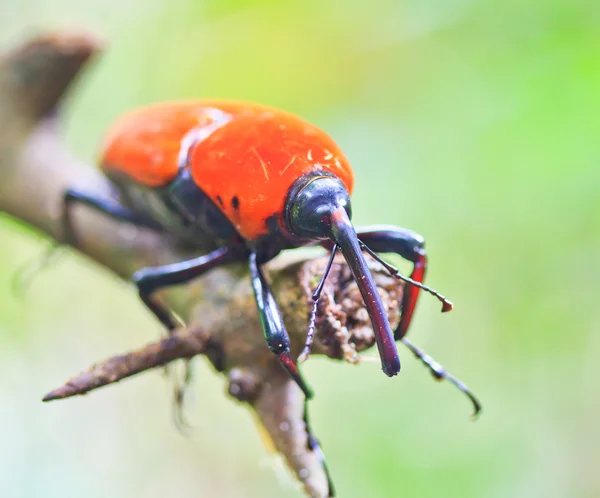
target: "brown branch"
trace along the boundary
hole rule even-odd
[[[21,142],[42,117],[46,116],[57,106],[81,68],[100,47],[100,41],[86,33],[61,33],[61,34],[42,36],[31,41],[10,52],[0,56],[0,64],[2,68],[0,75],[0,112],[0,122],[10,124],[4,127],[0,136],[3,140],[0,144],[11,147],[13,140]]]
[[[43,401],[62,399],[76,395],[83,395],[90,391],[109,384],[115,383],[123,379],[144,371],[162,366],[176,359],[188,359],[205,352],[208,338],[199,333],[192,334],[177,332],[159,342],[148,345],[136,351],[113,357],[103,362],[93,365],[84,372],[66,382],[63,386],[45,395]]]
[[[132,352],[112,357],[89,368],[45,396],[42,401],[50,401],[83,394],[150,369],[162,366],[176,359],[188,359],[201,354],[207,355],[219,371],[224,369],[221,343],[211,343],[211,337],[204,330],[191,327],[174,332],[171,336]],[[373,345],[374,338],[357,289],[346,264],[338,260],[332,268],[331,278],[327,284],[317,317],[318,333],[317,340],[324,353],[333,358],[345,359],[350,362],[358,362],[357,352]],[[398,319],[396,285],[386,274],[378,274],[376,277],[391,318],[397,323]],[[319,259],[290,266],[295,270],[299,268],[297,289],[308,295],[311,290],[306,279],[323,273],[321,267],[325,260]],[[251,380],[252,388],[239,386],[248,385],[238,369],[232,381],[239,385],[231,395],[243,401],[251,401],[256,397],[247,393],[257,391],[256,379]],[[212,336],[224,336],[227,332],[216,327],[212,332]],[[292,294],[282,301],[284,306],[295,298]],[[237,327],[233,326],[229,333],[239,335]],[[298,319],[303,321],[306,317],[299,314]],[[247,362],[246,368],[254,366],[251,362]],[[352,323],[350,328],[341,325]],[[286,292],[294,292],[291,287]],[[335,304],[342,300],[343,305]],[[341,290],[335,289],[336,284]]]
[[[255,410],[276,448],[284,457],[309,496],[326,496],[326,478],[316,455],[307,449],[301,393],[295,384],[290,381],[264,343],[252,291],[243,264],[215,270],[189,285],[164,291],[158,295],[187,322],[188,328],[169,338],[135,352],[112,358],[95,366],[48,395],[45,399],[55,399],[83,393],[179,358],[186,358],[203,353],[219,371],[228,377],[230,394]],[[66,150],[57,132],[54,118],[48,117],[86,60],[99,49],[99,43],[89,35],[58,35],[37,38],[0,58],[0,210],[13,215],[61,242],[60,217],[63,191],[68,187],[83,185],[99,193],[108,191],[107,180],[94,169],[82,164]],[[74,212],[74,224],[80,251],[126,280],[140,267],[178,261],[191,256],[164,235],[113,221],[82,206]],[[357,352],[374,344],[374,337],[359,293],[344,262],[337,261],[326,284],[318,311],[313,353],[357,362]],[[266,265],[296,353],[300,351],[306,335],[312,290],[326,263],[325,259],[293,259],[287,254]],[[380,271],[375,276],[393,326],[398,320],[398,305],[403,286]]]

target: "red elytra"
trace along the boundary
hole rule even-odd
[[[282,213],[287,192],[298,178],[313,171],[322,171],[331,173],[341,180],[349,194],[353,191],[354,175],[346,157],[330,136],[317,127],[290,113],[258,104],[217,100],[201,100],[154,105],[128,113],[115,123],[105,141],[104,151],[101,157],[101,167],[108,174],[115,170],[125,173],[138,183],[151,187],[164,186],[175,178],[180,168],[180,153],[184,140],[197,141],[190,154],[188,166],[194,180],[227,217],[245,239],[252,240],[266,234],[267,229],[265,221],[274,214]],[[240,209],[235,209],[229,201],[238,198]]]

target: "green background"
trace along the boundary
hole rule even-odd
[[[410,337],[473,388],[485,405],[480,421],[470,422],[468,402],[449,385],[436,384],[405,349],[403,374],[391,381],[371,362],[355,367],[315,357],[303,369],[318,395],[312,406],[313,424],[323,444],[341,497],[594,498],[600,496],[600,448],[598,360],[600,356],[600,146],[600,4],[594,1],[372,0],[304,0],[300,1],[184,0],[0,0],[0,41],[5,48],[40,30],[68,26],[92,28],[111,46],[80,83],[65,113],[65,132],[75,153],[92,164],[100,137],[110,121],[128,108],[155,101],[208,96],[254,100],[294,111],[328,131],[345,150],[356,170],[355,223],[391,223],[413,228],[426,238],[432,265],[427,281],[455,301],[455,312],[441,316],[437,300],[422,298]],[[0,496],[13,498],[250,497],[300,496],[283,465],[265,452],[249,412],[223,396],[224,382],[199,360],[187,413],[195,429],[190,440],[180,437],[172,424],[170,386],[159,373],[147,374],[85,397],[48,405],[39,402],[42,395],[94,361],[154,340],[161,330],[138,302],[133,289],[71,251],[39,276],[24,301],[10,294],[10,280],[18,267],[38,257],[47,242],[31,231],[5,218],[0,227]]]

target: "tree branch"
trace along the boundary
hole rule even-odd
[[[185,331],[175,333],[156,343],[151,344],[140,349],[123,355],[119,355],[97,364],[93,365],[84,372],[69,380],[62,386],[44,396],[43,401],[48,401],[67,398],[72,396],[85,394],[90,391],[109,384],[115,383],[123,379],[152,368],[163,366],[177,359],[188,359],[206,352],[209,338],[198,333],[189,333]]]
[[[204,354],[220,373],[227,376],[230,394],[256,412],[278,452],[282,454],[309,496],[326,496],[326,480],[317,456],[308,450],[303,418],[303,405],[300,390],[289,379],[265,345],[251,287],[243,264],[217,269],[188,285],[161,291],[158,296],[187,322],[188,327],[163,340],[134,352],[113,357],[92,367],[46,396],[44,400],[57,399],[84,393],[146,370],[164,365],[176,359]],[[81,68],[101,47],[97,40],[85,34],[57,34],[37,38],[0,57],[0,210],[24,221],[62,243],[60,224],[63,191],[68,187],[85,186],[99,192],[108,192],[108,181],[96,170],[81,163],[67,151],[57,131],[57,105]],[[85,207],[75,209],[74,224],[80,251],[126,280],[140,267],[178,261],[193,256],[177,245],[177,241],[162,234],[113,221]],[[326,284],[318,309],[313,353],[357,362],[357,352],[374,345],[374,336],[358,290],[344,261],[336,260]],[[308,259],[286,254],[266,266],[296,353],[300,352],[306,336],[312,291],[326,264],[326,258]],[[393,326],[398,323],[402,286],[374,264],[375,278]]]

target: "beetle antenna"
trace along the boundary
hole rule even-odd
[[[446,379],[453,384],[469,398],[473,405],[474,410],[473,415],[473,419],[476,419],[482,407],[481,404],[477,398],[464,383],[445,370],[443,366],[441,365],[419,348],[402,337],[401,341],[423,364],[427,366],[434,378],[439,381]]]
[[[310,317],[308,331],[306,341],[302,352],[298,358],[299,363],[307,360],[310,353],[311,347],[314,339],[316,315],[318,302],[326,279],[331,268],[338,248],[338,244],[334,244],[332,250],[331,254],[323,275],[320,280],[312,296],[313,305]]]
[[[359,243],[364,250],[369,253],[372,257],[386,268],[386,269],[393,277],[406,282],[419,288],[427,292],[437,298],[442,304],[442,312],[447,312],[452,310],[454,306],[453,303],[434,289],[424,284],[414,280],[401,274],[398,269],[385,261],[365,244],[359,240]]]

